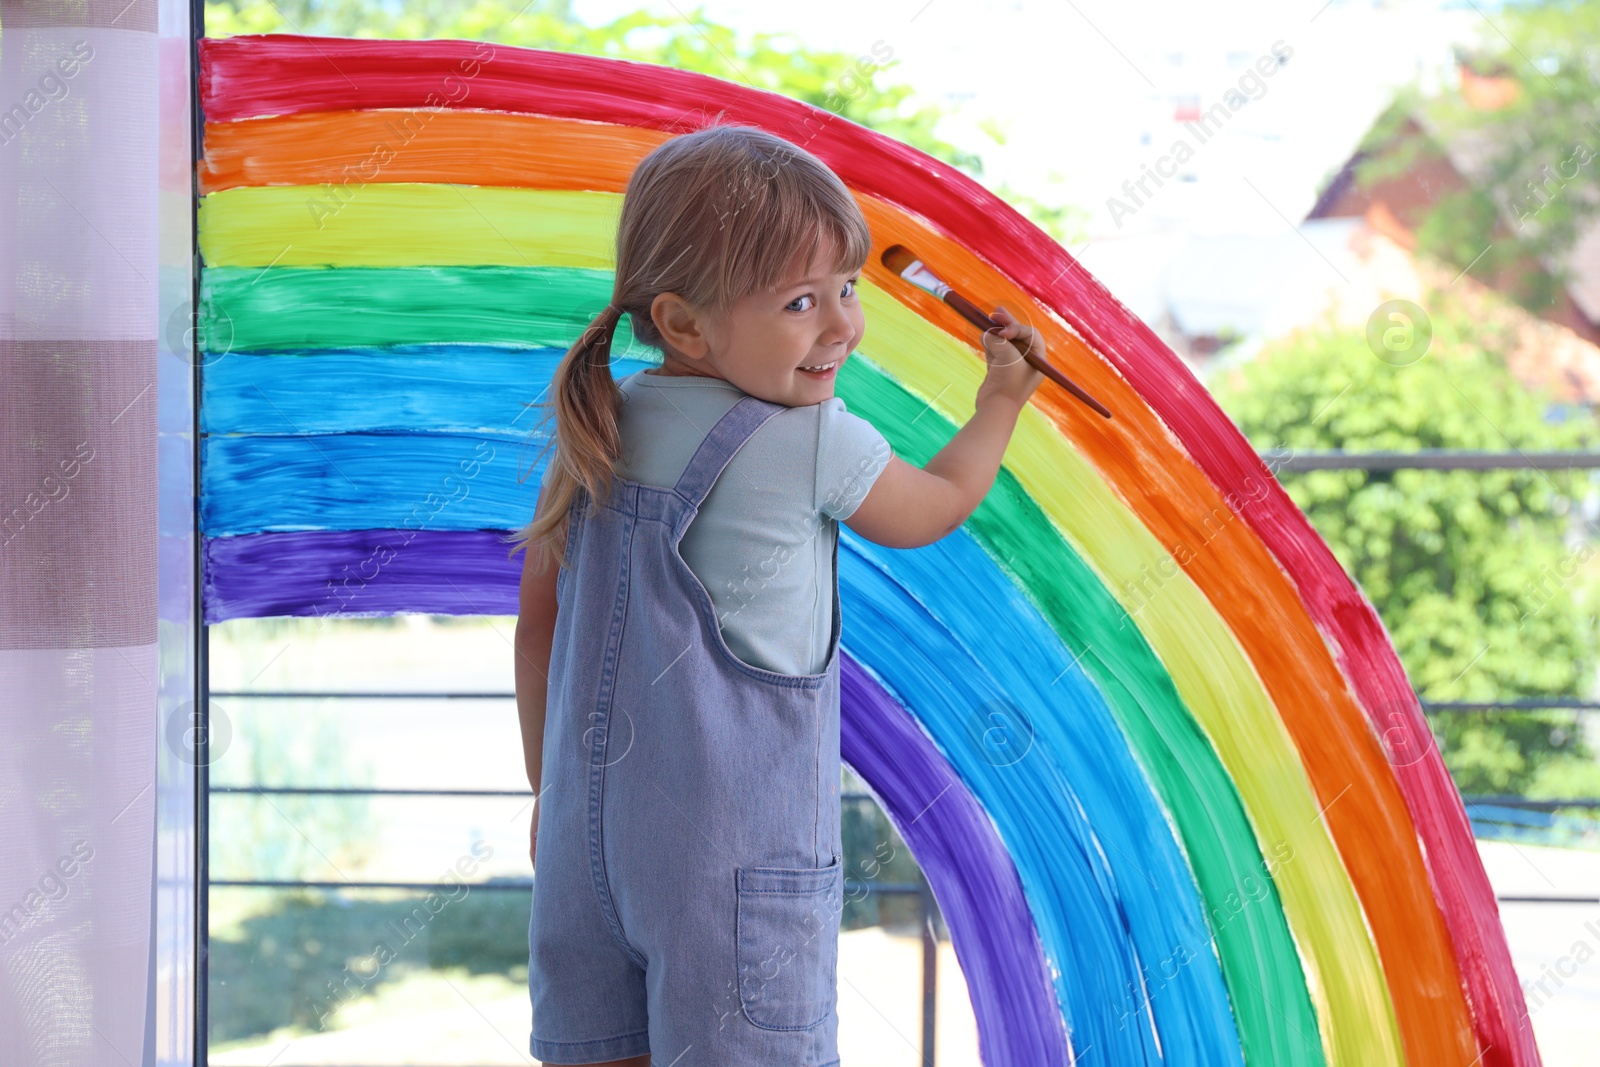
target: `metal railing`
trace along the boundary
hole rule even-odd
[[[1424,450],[1409,452],[1264,452],[1259,455],[1276,471],[1346,470],[1393,471],[1408,469],[1457,470],[1505,470],[1600,469],[1600,452],[1512,452]],[[923,975],[922,1060],[929,1065],[935,1064],[936,996],[938,947],[933,920],[938,908],[926,878],[917,883],[883,883],[846,878],[847,890],[878,894],[916,894],[920,901]],[[530,797],[532,790],[395,789],[355,787],[266,786],[210,786],[204,763],[198,768],[202,826],[208,825],[209,793],[399,796]],[[206,646],[203,638],[200,647],[202,693],[210,698],[284,700],[351,699],[408,699],[461,701],[515,700],[513,692],[206,691]],[[395,881],[339,882],[254,879],[210,879],[202,842],[199,869],[205,873],[205,886],[278,889],[301,888],[347,889],[362,888],[431,891],[446,887],[441,883]],[[1506,711],[1549,710],[1598,711],[1600,702],[1572,699],[1527,699],[1498,702],[1423,702],[1427,714],[1490,714]],[[1518,796],[1462,795],[1468,812],[1552,812],[1561,808],[1600,809],[1600,798],[1537,800]],[[1504,903],[1600,903],[1600,896],[1567,897],[1506,895],[1495,898]],[[475,883],[473,888],[529,891],[533,885],[531,878]],[[870,793],[843,793],[840,802],[877,802]],[[205,1048],[203,1013],[198,1048]]]
[[[328,699],[514,701],[515,693],[503,691],[457,692],[433,691],[215,691],[212,698],[282,700]],[[531,797],[532,790],[410,789],[370,787],[247,786],[209,786],[209,793],[252,793],[306,795],[508,797]],[[1421,702],[1425,714],[1488,714],[1502,711],[1571,710],[1582,713],[1600,711],[1600,702],[1573,699],[1545,698],[1495,702]],[[1550,812],[1563,808],[1600,810],[1600,797],[1561,799],[1535,799],[1513,795],[1462,794],[1469,819],[1475,810],[1486,818],[1495,808]],[[876,883],[863,881],[868,892],[905,893],[919,892],[930,895],[922,907],[923,926],[929,925],[935,905],[926,886],[894,885],[872,888]],[[1506,896],[1496,898],[1505,903],[1555,903],[1600,902],[1600,898]],[[208,879],[208,884],[223,886],[273,886],[285,888],[307,883]],[[842,793],[840,801],[876,801],[870,793]],[[532,880],[522,882],[486,883],[484,887],[529,888]],[[330,887],[350,886],[363,887],[361,883],[326,883]],[[934,967],[924,946],[925,970]],[[936,978],[930,969],[924,984],[931,986]],[[402,888],[401,884],[384,884],[389,888]]]
[[[1589,451],[1537,452],[1501,452],[1423,449],[1408,452],[1388,451],[1295,451],[1287,454],[1268,452],[1259,455],[1279,470],[1295,472],[1314,470],[1344,469],[1393,471],[1406,469],[1477,470],[1525,469],[1534,470],[1585,469],[1600,468],[1600,452]]]
[[[869,896],[914,896],[918,899],[922,987],[920,1060],[931,1067],[936,1064],[938,940],[934,925],[938,904],[925,878],[917,882],[889,882],[844,878],[845,896],[859,892]],[[534,880],[517,878],[464,883],[385,880],[218,879],[206,877],[206,887],[231,888],[353,890],[377,889],[425,892],[456,890],[531,891]],[[207,794],[229,794],[510,798],[533,797],[532,789],[523,790],[232,785],[210,785]],[[211,697],[285,699],[428,699],[511,700],[514,693],[448,693],[239,691],[211,693]],[[875,796],[866,792],[842,792],[840,802],[878,805]]]

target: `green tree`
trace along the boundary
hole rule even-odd
[[[1342,471],[1281,472],[1283,486],[1374,604],[1421,699],[1432,701],[1492,701],[1587,695],[1600,653],[1594,622],[1594,528],[1577,518],[1591,483],[1572,471],[1412,471]],[[1455,294],[1435,291],[1426,301],[1432,318],[1432,342],[1422,359],[1378,358],[1363,331],[1341,328],[1331,320],[1266,345],[1257,358],[1214,383],[1216,398],[1259,451],[1452,449],[1544,451],[1588,447],[1596,440],[1596,422],[1588,413],[1549,422],[1544,401],[1514,380],[1500,354],[1512,345],[1505,317],[1489,314]],[[1463,792],[1600,795],[1600,774],[1568,711],[1439,716],[1435,724],[1446,762]]]

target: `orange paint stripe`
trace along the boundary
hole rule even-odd
[[[395,109],[391,110],[318,112],[204,124],[204,158],[198,170],[201,194],[242,186],[327,183],[357,187],[364,182],[433,182],[622,192],[637,161],[672,135],[633,127],[580,123],[541,116],[462,110]]]
[[[879,242],[865,270],[869,278],[954,336],[974,342],[973,328],[945,304],[889,275],[876,258],[882,247],[898,240],[930,259],[944,279],[981,304],[1003,303],[1041,328],[1053,361],[1116,414],[1109,422],[1047,385],[1032,401],[1090,461],[1210,599],[1253,664],[1295,744],[1374,933],[1410,1064],[1472,1063],[1479,1052],[1443,916],[1436,905],[1414,827],[1388,761],[1323,639],[1277,562],[1206,477],[1173,442],[1164,426],[1127,382],[1064,325],[982,261],[889,203],[858,192],[858,200]],[[382,110],[301,114],[206,125],[206,162],[199,173],[203,193],[241,185],[388,182],[441,182],[622,192],[636,161],[671,134],[620,126],[494,112]]]
[[[1387,756],[1290,580],[1261,542],[1204,475],[1169,439],[1164,426],[1130,385],[1061,322],[981,259],[888,203],[857,195],[877,242],[865,273],[951,335],[975,341],[976,330],[944,302],[893,277],[876,258],[891,243],[904,243],[935,265],[938,276],[984,308],[1002,303],[1043,332],[1051,361],[1115,413],[1108,421],[1046,382],[1031,400],[1088,459],[1211,601],[1251,661],[1300,755],[1329,828],[1373,931],[1410,1065],[1472,1064],[1480,1055],[1446,922],[1435,900],[1414,827]]]

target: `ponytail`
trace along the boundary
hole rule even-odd
[[[662,293],[672,292],[694,307],[723,315],[744,294],[772,291],[796,264],[807,265],[825,243],[836,249],[834,271],[855,273],[867,262],[873,245],[867,222],[851,190],[822,161],[798,145],[760,129],[722,121],[720,115],[706,127],[668,139],[649,152],[631,173],[618,218],[611,301],[568,351],[552,378],[545,420],[556,417],[555,433],[548,434],[552,468],[535,516],[516,538],[507,556],[521,548],[538,549],[541,560],[528,560],[541,574],[549,559],[564,564],[568,514],[580,488],[588,491],[590,505],[608,500],[621,452],[619,417],[622,395],[610,371],[611,341],[622,314],[629,314],[634,342],[666,353],[667,346],[650,313],[655,300]]]
[[[615,330],[625,309],[615,299],[595,317],[566,354],[553,375],[550,388],[551,399],[540,405],[546,412],[539,425],[543,427],[554,416],[557,431],[549,437],[545,452],[555,449],[549,462],[555,465],[534,519],[515,536],[507,558],[521,549],[538,550],[541,558],[534,565],[536,574],[542,574],[552,560],[558,568],[564,564],[568,513],[579,488],[587,490],[591,501],[607,499],[621,449],[618,413],[623,397],[610,369],[610,349]]]

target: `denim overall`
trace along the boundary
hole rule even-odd
[[[672,489],[615,478],[609,501],[589,511],[582,486],[571,509],[550,666],[530,933],[531,1054],[550,1064],[593,1063],[651,1052],[653,1067],[824,1067],[837,1064],[836,964],[843,881],[839,797],[839,645],[841,628],[835,539],[832,628],[826,669],[818,674],[788,676],[738,660],[722,638],[711,596],[679,554],[679,542],[716,479],[739,448],[783,406],[745,395],[711,428]]]

